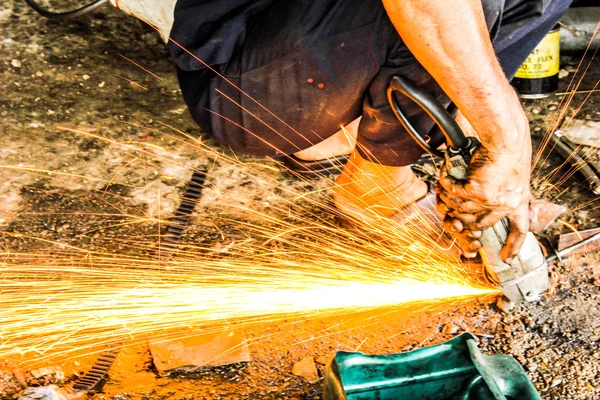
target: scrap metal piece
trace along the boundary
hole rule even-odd
[[[552,255],[547,258],[548,263],[557,259],[562,263],[562,257],[568,254],[585,246],[590,243],[600,240],[600,233],[597,233],[575,244],[563,249],[564,250],[557,251]]]
[[[561,251],[572,245],[573,245],[596,234],[596,233],[600,233],[600,228],[593,228],[586,230],[566,233],[564,234],[560,234],[558,238],[558,242],[556,248],[557,251]],[[600,242],[592,242],[587,245],[574,251],[574,254],[580,254],[589,251],[600,249]]]
[[[564,127],[563,136],[576,145],[582,145],[596,148],[600,147],[600,121],[587,120],[583,119],[571,119],[567,127]]]
[[[250,352],[244,332],[230,330],[211,334],[198,332],[188,337],[169,340],[162,339],[150,342],[149,346],[155,368],[161,374],[180,373],[208,366],[216,366],[248,362],[251,360]]]
[[[560,215],[567,211],[567,207],[542,199],[534,199],[530,204],[530,231],[536,234],[541,234],[553,224]]]
[[[44,400],[48,399],[55,400],[68,400],[69,398],[68,394],[62,389],[56,385],[51,385],[47,386],[28,387],[23,393],[17,400]]]

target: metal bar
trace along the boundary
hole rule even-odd
[[[600,239],[600,232],[594,235],[575,244],[564,249],[560,251],[555,251],[555,253],[547,258],[548,263],[557,259],[562,262],[562,257],[588,244],[595,241]]]

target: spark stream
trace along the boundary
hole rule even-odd
[[[304,317],[324,317],[344,312],[355,312],[372,308],[426,301],[457,302],[495,294],[498,290],[471,284],[460,277],[439,273],[453,269],[450,265],[438,264],[434,274],[427,274],[423,268],[406,273],[388,270],[361,269],[349,264],[334,266],[326,259],[287,260],[272,254],[272,264],[259,266],[256,259],[225,261],[196,260],[195,265],[175,264],[165,271],[139,261],[93,257],[94,267],[64,263],[48,265],[42,263],[16,264],[6,263],[1,266],[0,299],[0,358],[13,357],[23,353],[38,353],[34,359],[52,355],[66,355],[96,345],[124,345],[138,343],[150,338],[178,336],[177,329],[188,327],[202,327],[204,332],[221,329],[224,324],[238,323],[242,326],[277,321],[295,314]]]

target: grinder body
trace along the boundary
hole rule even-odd
[[[432,96],[406,78],[397,76],[392,78],[387,94],[389,103],[396,117],[411,136],[423,149],[433,155],[445,158],[445,167],[452,178],[459,180],[466,180],[472,154],[480,144],[476,138],[466,137],[448,110]],[[536,301],[549,286],[548,269],[546,259],[537,240],[532,233],[528,232],[523,246],[510,264],[505,263],[500,257],[501,250],[506,243],[509,231],[509,221],[505,218],[482,232],[480,253],[487,278],[500,287],[507,298],[514,302],[527,301]],[[433,131],[424,137],[417,132],[404,115],[395,98],[395,92],[399,92],[419,105],[437,124],[437,132]],[[437,149],[445,141],[448,149],[443,153]]]
[[[482,246],[479,252],[481,256],[487,278],[492,282],[501,287],[504,294],[508,299],[515,302],[526,301],[530,302],[539,300],[541,293],[548,289],[549,283],[547,262],[539,244],[533,233],[528,232],[519,253],[515,256],[510,264],[505,263],[500,257],[500,252],[506,243],[509,231],[508,218],[504,218],[493,226],[483,231],[480,240]],[[446,167],[450,176],[458,180],[467,180],[468,166],[462,152],[458,152],[450,148],[446,152]],[[480,144],[473,138],[469,138],[470,143],[465,151],[471,155]]]

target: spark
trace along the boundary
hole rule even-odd
[[[133,86],[135,86],[147,91],[148,90],[149,90],[148,88],[128,78],[127,78],[120,75],[114,74],[112,75],[128,82]]]
[[[589,90],[572,91],[568,92],[558,92],[554,94],[558,96],[560,95],[564,95],[581,94],[596,93],[600,92],[600,89],[591,89]]]
[[[361,268],[341,259],[333,265],[329,258],[321,259],[310,251],[304,255],[268,252],[253,258],[214,259],[197,257],[162,269],[157,263],[120,257],[108,258],[88,253],[87,259],[77,263],[45,263],[39,258],[29,254],[30,263],[1,263],[0,300],[0,358],[15,357],[24,352],[38,354],[40,359],[49,354],[69,353],[97,343],[105,344],[134,343],[181,327],[200,326],[215,329],[223,324],[277,321],[295,315],[321,317],[338,313],[427,301],[463,301],[497,294],[497,290],[491,287],[467,285],[457,277],[440,275],[441,265],[432,270],[437,272],[427,277],[415,271],[426,271],[419,266],[407,266],[406,271],[382,271],[378,268],[383,262],[374,262],[375,266]],[[3,254],[11,259],[18,255]],[[353,261],[361,262],[362,255]]]
[[[551,136],[565,119],[567,111],[576,93],[573,93],[562,97],[554,117],[533,159],[533,165],[538,168],[545,163],[541,159],[543,153],[550,141]],[[592,40],[590,40],[586,49],[570,81],[566,91],[569,92],[576,92],[580,86],[589,69],[593,63],[593,61],[597,54],[598,48],[593,52],[591,56],[588,64],[581,75],[578,80],[575,79],[583,64],[586,56],[592,45]],[[592,39],[600,30],[600,23],[598,23],[592,36]],[[587,100],[592,93],[589,93],[585,100]],[[575,115],[571,116],[572,121]]]
[[[129,62],[141,69],[145,72],[151,75],[157,79],[161,81],[165,80],[164,79],[147,69],[142,66],[129,58],[117,52],[118,55]]]

